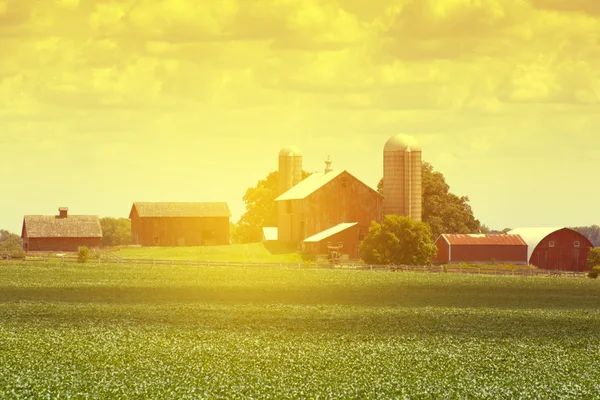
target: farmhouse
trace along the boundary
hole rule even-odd
[[[58,215],[54,216],[38,215],[28,215],[24,216],[21,236],[23,240],[23,247],[26,252],[35,251],[64,251],[73,252],[77,251],[80,246],[86,246],[89,248],[98,248],[102,246],[102,232],[99,216],[77,215],[68,215],[68,207],[60,207]]]
[[[543,269],[556,270],[583,271],[589,269],[587,266],[587,256],[593,245],[585,236],[571,229],[563,227],[559,228],[520,228],[509,231],[508,235],[518,235],[527,243],[528,247],[527,259],[529,263]]]
[[[344,241],[344,253],[358,256],[358,247],[372,221],[380,221],[382,217],[383,196],[345,170],[332,170],[331,165],[331,160],[327,160],[324,172],[314,173],[276,198],[279,204],[278,229],[277,233],[279,241],[300,246],[309,237],[306,248],[321,253],[327,253],[326,244],[330,241],[336,241],[343,237]]]
[[[527,244],[519,235],[491,234],[441,234],[434,243],[438,249],[437,254],[432,260],[437,263],[450,263],[465,262],[482,263],[499,262],[515,264],[527,264]]]
[[[147,246],[187,246],[210,245],[222,245],[229,244],[229,225],[231,213],[227,203],[223,202],[134,202],[130,212],[132,244]]]

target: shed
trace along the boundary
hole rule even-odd
[[[438,250],[437,255],[433,258],[434,262],[443,263],[469,262],[482,263],[498,262],[516,264],[527,264],[527,244],[522,238],[517,235],[495,234],[442,234],[434,243]]]
[[[528,251],[527,256],[529,264],[545,269],[554,270],[583,271],[590,269],[587,266],[587,256],[590,249],[594,247],[590,240],[580,233],[571,229],[563,227],[526,227],[512,230],[507,233],[510,235],[518,235],[528,244]]]
[[[341,223],[318,233],[303,240],[303,250],[310,253],[323,255],[329,253],[328,245],[337,246],[341,244],[340,254],[347,254],[349,258],[356,259],[360,258],[359,246],[365,236],[367,229],[355,222],[350,223]]]
[[[210,245],[224,245],[229,244],[229,224],[231,213],[227,203],[223,202],[134,202],[130,211],[132,244],[146,246],[187,246]]]
[[[102,247],[102,230],[99,217],[94,215],[68,215],[68,207],[60,207],[58,215],[25,215],[23,220],[21,236],[23,240],[23,247],[26,252],[35,251],[58,251],[73,252],[77,251],[79,247],[85,246],[89,248],[98,248]]]

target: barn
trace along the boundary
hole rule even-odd
[[[339,249],[339,253],[347,255],[351,259],[360,259],[359,247],[361,242],[368,233],[368,229],[356,223],[341,223],[337,225],[304,239],[302,246],[304,251],[316,254],[328,254],[331,248]]]
[[[370,225],[372,221],[382,221],[383,196],[375,190],[344,170],[331,170],[331,161],[327,160],[325,172],[318,172],[311,175],[276,198],[276,202],[280,203],[278,222],[278,241],[289,243],[301,246],[305,239],[321,233],[317,239],[329,234],[327,230],[334,227],[344,227],[343,223],[352,223],[358,225],[348,232],[343,233],[347,228],[331,234],[339,234],[346,240],[351,240],[345,246],[353,252],[359,242],[359,232],[364,232]],[[313,244],[309,244],[308,248],[317,248]]]
[[[519,235],[491,234],[441,234],[435,242],[437,249],[437,255],[432,259],[436,263],[456,263],[460,262],[483,263],[497,262],[515,264],[527,264],[527,244]]]
[[[68,207],[60,207],[58,215],[26,215],[23,220],[21,237],[23,240],[23,247],[25,252],[41,251],[53,251],[76,252],[80,246],[85,246],[91,248],[98,248],[102,247],[102,230],[99,217],[87,215],[68,215]]]
[[[134,202],[130,211],[132,244],[146,246],[188,246],[211,245],[225,245],[230,243],[229,234],[229,227],[231,212],[226,202]]]
[[[529,264],[545,269],[552,270],[584,271],[589,269],[587,266],[587,256],[590,249],[594,247],[592,243],[582,234],[571,229],[563,227],[557,227],[553,228],[520,228],[509,231],[508,235],[518,235],[528,244],[528,252],[527,256]]]

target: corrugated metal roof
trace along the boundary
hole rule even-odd
[[[327,172],[315,173],[309,176],[287,191],[275,199],[275,201],[296,200],[303,199],[305,198],[334,179],[346,171],[342,170],[334,170]]]
[[[349,228],[358,224],[359,223],[353,222],[355,223],[341,223],[333,227],[327,229],[309,237],[304,240],[304,243],[316,243],[328,238]]]
[[[231,212],[226,202],[134,202],[131,211],[135,208],[140,217],[231,217]]]
[[[27,237],[32,238],[47,238],[54,237],[77,238],[102,237],[102,231],[99,216],[71,215],[65,217],[34,215],[25,215],[23,223],[23,231],[27,233]]]
[[[535,249],[544,238],[553,233],[559,230],[564,229],[564,227],[526,227],[524,228],[520,228],[514,229],[508,232],[509,235],[517,235],[521,237],[528,245],[528,261],[530,261],[532,255]]]
[[[262,228],[263,232],[263,241],[277,241],[278,239],[278,227],[264,227]]]
[[[499,234],[443,234],[442,237],[451,245],[528,245],[521,237],[515,235]]]

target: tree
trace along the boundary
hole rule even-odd
[[[278,209],[275,200],[278,196],[279,174],[278,170],[268,174],[266,178],[259,181],[255,187],[248,188],[243,198],[246,205],[246,211],[241,217],[236,226],[234,240],[238,243],[247,243],[258,242],[262,240],[262,228],[268,226],[278,226]],[[311,174],[303,170],[302,180]]]
[[[369,264],[423,265],[430,264],[431,258],[437,251],[436,246],[432,244],[431,232],[430,228],[426,223],[413,221],[410,217],[404,217],[393,215],[386,215],[382,224],[373,221],[369,229],[369,233],[360,246],[360,254],[363,261]]]
[[[590,240],[595,247],[600,247],[600,226],[597,225],[587,226],[570,228],[580,233]]]
[[[78,262],[81,263],[86,263],[88,260],[90,256],[90,251],[88,247],[86,246],[82,246],[78,248]]]
[[[480,221],[475,218],[467,196],[457,196],[449,191],[450,187],[446,182],[442,173],[434,170],[431,164],[423,161],[422,172],[422,221],[429,224],[434,239],[443,233],[478,233],[480,230]],[[383,194],[383,177],[376,186],[379,193]]]
[[[0,255],[6,255],[12,257],[24,257],[25,254],[22,248],[22,240],[20,236],[16,234],[11,233],[5,230],[0,230]]]
[[[116,218],[106,217],[100,219],[103,237],[102,238],[102,242],[103,246],[115,246],[131,244],[131,221],[127,218]]]
[[[600,266],[600,247],[596,248],[593,248],[589,251],[587,259],[587,265],[591,268],[598,266]]]

